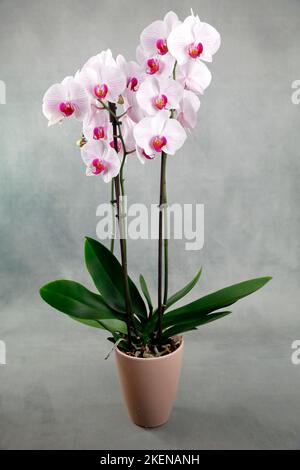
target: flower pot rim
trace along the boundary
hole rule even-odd
[[[172,357],[173,356],[181,350],[182,350],[184,344],[184,340],[182,336],[182,340],[180,346],[174,351],[166,355],[162,356],[146,358],[131,356],[130,356],[125,353],[121,351],[120,351],[118,347],[115,350],[116,354],[120,354],[119,355],[127,358],[128,359],[136,361],[145,361],[143,360],[152,361],[159,361],[167,359],[168,357]]]

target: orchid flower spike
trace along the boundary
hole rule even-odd
[[[120,168],[120,161],[116,152],[109,144],[101,140],[93,140],[88,142],[82,147],[81,151],[81,155],[83,160],[87,167],[86,172],[86,176],[97,175],[101,175],[105,183],[110,182],[113,178],[119,174]]]
[[[124,73],[113,58],[110,50],[107,50],[89,59],[83,67],[78,76],[78,80],[82,82],[91,97],[95,100],[108,100],[117,104],[120,94],[121,96],[126,87],[126,77]]]
[[[147,117],[141,120],[134,128],[134,135],[137,146],[141,148],[144,153],[149,156],[155,155],[163,151],[170,155],[174,155],[177,150],[182,146],[186,138],[186,132],[178,121],[174,119],[170,119],[168,111],[162,111],[162,112],[153,117]]]
[[[159,112],[166,109],[177,109],[182,98],[183,94],[183,86],[176,81],[166,77],[159,79],[153,76],[147,78],[141,85],[137,93],[137,101],[140,107],[149,115],[154,115]]]
[[[82,121],[88,113],[90,103],[88,95],[83,87],[71,76],[64,79],[61,83],[54,84],[48,89],[43,98],[43,114],[48,120],[48,127],[61,121],[65,118],[74,115],[78,120]]]
[[[216,29],[207,23],[201,22],[198,16],[191,15],[186,18],[184,22],[176,27],[169,36],[167,42],[168,50],[177,61],[180,66],[190,60],[201,59],[208,62],[212,62],[212,57],[218,50],[221,42],[220,35]]]

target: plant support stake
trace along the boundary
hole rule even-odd
[[[122,228],[122,223],[121,219],[122,215],[121,209],[122,203],[120,205],[120,178],[119,174],[114,178],[115,184],[115,191],[117,211],[117,216],[120,234],[120,240],[121,262],[123,270],[124,280],[124,286],[125,300],[127,319],[128,336],[128,340],[130,348],[132,348],[132,341],[131,332],[133,321],[132,305],[131,300],[129,288],[128,277],[127,263],[126,248],[126,242],[123,237]],[[117,153],[118,148],[117,135],[117,127],[118,129],[116,114],[116,104],[109,102],[110,115],[110,120],[112,124],[113,130],[113,137],[114,147]]]
[[[167,300],[168,282],[168,239],[164,230],[164,296],[162,299],[162,287],[163,255],[163,221],[166,220],[166,206],[167,202],[166,183],[166,168],[167,154],[162,151],[161,158],[160,192],[159,207],[159,233],[158,256],[158,312],[159,316],[158,321],[158,339],[160,339],[162,334],[163,324],[163,317],[165,306]]]

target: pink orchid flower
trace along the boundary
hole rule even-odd
[[[121,96],[126,87],[126,76],[113,58],[110,50],[107,50],[89,59],[84,66],[78,75],[78,80],[80,80],[86,88],[91,97],[95,100],[107,100],[116,103],[120,94]]]
[[[199,61],[189,61],[184,64],[177,67],[176,72],[176,79],[183,85],[185,89],[192,91],[199,94],[203,94],[206,88],[210,85],[212,77],[211,73],[208,68],[203,62]]]
[[[99,175],[101,174],[104,181],[106,183],[110,182],[115,176],[117,176],[120,170],[120,161],[118,156],[115,150],[107,143],[103,141],[99,140],[93,140],[88,142],[82,147],[81,152],[82,158],[87,167],[86,172],[87,176],[95,175]]]
[[[208,62],[212,62],[212,57],[218,50],[221,42],[220,35],[215,28],[208,24],[200,21],[198,16],[191,15],[187,17],[183,23],[179,25],[173,30],[168,38],[167,45],[170,52],[177,61],[180,66],[190,60],[201,59]]]
[[[175,61],[173,57],[169,54],[161,55],[157,53],[150,56],[150,57],[146,54],[140,44],[137,48],[136,53],[137,60],[145,74],[149,75],[164,76],[169,77],[172,73]]]
[[[178,16],[174,12],[170,11],[165,16],[163,20],[158,20],[154,22],[145,28],[141,34],[140,39],[142,47],[148,57],[157,54],[163,56],[168,53],[167,39],[171,32],[179,23]]]
[[[43,98],[43,114],[48,120],[48,127],[61,121],[65,118],[74,115],[78,120],[82,121],[87,114],[89,110],[90,103],[88,95],[85,90],[73,77],[69,76],[64,79],[61,83],[54,84],[48,89]]]
[[[123,55],[118,55],[116,59],[116,63],[122,71],[126,78],[126,88],[125,92],[131,92],[135,93],[138,89],[140,84],[143,80],[145,75],[141,67],[137,62],[133,61],[126,61]]]
[[[184,90],[183,98],[180,103],[180,107],[177,118],[178,120],[184,128],[190,131],[195,128],[197,121],[197,114],[200,107],[200,101],[196,94],[188,90]]]
[[[163,77],[159,79],[153,76],[147,78],[141,85],[137,93],[137,101],[140,107],[149,115],[154,115],[159,112],[166,109],[177,109],[182,98],[183,94],[183,89],[182,85],[174,80],[167,77]]]
[[[91,105],[90,112],[86,118],[83,123],[83,134],[87,140],[93,140],[91,139],[97,140],[104,139],[104,140],[108,138],[108,131],[110,127],[109,118],[109,113],[105,110],[99,110],[96,105]]]
[[[137,102],[136,98],[136,94],[139,87],[145,78],[146,73],[143,71],[141,66],[137,63],[133,61],[127,62],[122,55],[118,55],[116,59],[117,64],[126,76],[126,81],[127,85],[122,95],[124,99],[124,106],[128,116],[135,122],[137,122],[143,118],[144,114],[140,108]]]
[[[163,111],[154,117],[147,117],[141,120],[134,128],[134,135],[137,146],[144,150],[146,155],[151,156],[156,153],[159,153],[163,151],[173,156],[177,150],[182,146],[186,138],[186,133],[180,123],[175,119],[170,119],[168,111]]]

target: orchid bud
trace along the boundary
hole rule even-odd
[[[76,145],[81,148],[87,143],[87,141],[84,136],[83,134],[82,136],[78,141],[77,139]]]

